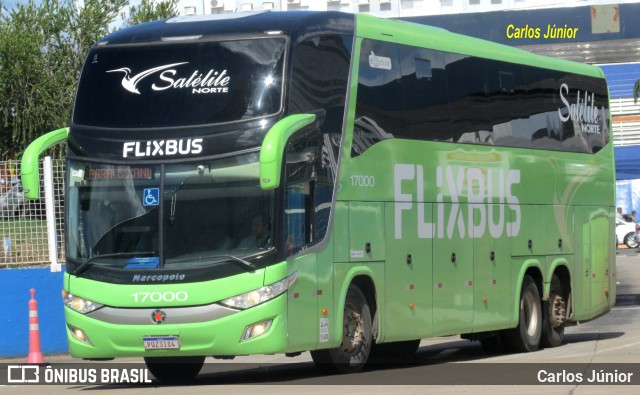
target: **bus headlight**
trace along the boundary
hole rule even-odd
[[[93,311],[103,307],[103,305],[80,297],[74,295],[63,290],[62,293],[64,305],[79,313],[86,314]]]
[[[276,297],[287,291],[291,285],[295,282],[298,273],[296,272],[282,280],[277,282],[249,292],[239,295],[220,301],[220,303],[228,307],[240,309],[246,309],[258,305]]]

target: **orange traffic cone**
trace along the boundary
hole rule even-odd
[[[34,296],[35,294],[35,289],[30,289],[31,297],[29,304],[29,352],[27,360],[27,364],[45,364],[43,356],[41,352],[40,337],[37,306],[37,302]]]

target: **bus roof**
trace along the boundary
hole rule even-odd
[[[283,34],[289,36],[294,42],[310,34],[322,32],[345,34],[354,34],[354,28],[358,37],[376,39],[472,56],[476,56],[581,74],[601,78],[605,77],[599,68],[585,64],[536,55],[524,50],[450,32],[441,28],[404,21],[380,18],[366,14],[353,14],[329,11],[288,11],[286,12],[264,12],[216,15],[185,16],[141,24],[117,31],[99,41],[96,45],[135,44],[194,39],[205,39],[216,36],[238,37],[261,36],[272,34]]]
[[[450,32],[444,29],[405,21],[379,18],[366,14],[357,14],[357,36],[360,37],[400,43],[413,46],[423,47],[471,56],[475,56],[550,69],[564,71],[601,78],[605,78],[599,68],[586,64],[542,56],[520,49]]]
[[[290,12],[264,12],[233,14],[179,17],[140,24],[117,31],[100,40],[96,45],[142,44],[166,41],[176,41],[182,39],[205,39],[216,36],[238,37],[259,36],[282,34],[291,37],[294,41],[311,33],[327,32],[328,33],[353,34],[354,28],[354,14],[335,12],[292,11]]]

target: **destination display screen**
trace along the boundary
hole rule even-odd
[[[136,167],[126,166],[118,167],[108,166],[110,167],[96,168],[91,168],[86,171],[86,179],[91,180],[112,180],[119,179],[124,180],[128,179],[139,180],[150,180],[154,178],[153,170],[152,167]]]

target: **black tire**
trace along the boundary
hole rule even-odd
[[[567,298],[564,292],[560,279],[554,274],[551,281],[549,300],[544,302],[542,341],[542,347],[557,347],[562,343],[564,335],[567,304]]]
[[[635,248],[639,245],[638,244],[635,240],[635,233],[629,233],[625,236],[624,240],[624,244],[629,248]]]
[[[144,360],[148,369],[154,377],[160,381],[168,383],[184,383],[190,381],[198,375],[204,363],[205,356],[194,356],[192,357],[145,357]]]
[[[415,354],[419,347],[420,343],[420,339],[416,340],[412,340],[393,342],[378,344],[372,344],[369,359],[376,362],[384,362],[388,360],[409,359]]]
[[[363,369],[369,357],[372,343],[372,321],[369,307],[364,295],[357,286],[351,284],[347,292],[344,311],[343,322],[343,337],[341,345],[336,349],[315,350],[310,352],[315,365],[320,369],[329,373],[350,373],[357,372]]]
[[[534,281],[530,276],[526,275],[523,280],[520,299],[519,318],[518,325],[514,328],[504,332],[503,340],[508,351],[515,352],[530,352],[535,351],[539,348],[542,334],[542,311],[540,294]]]

